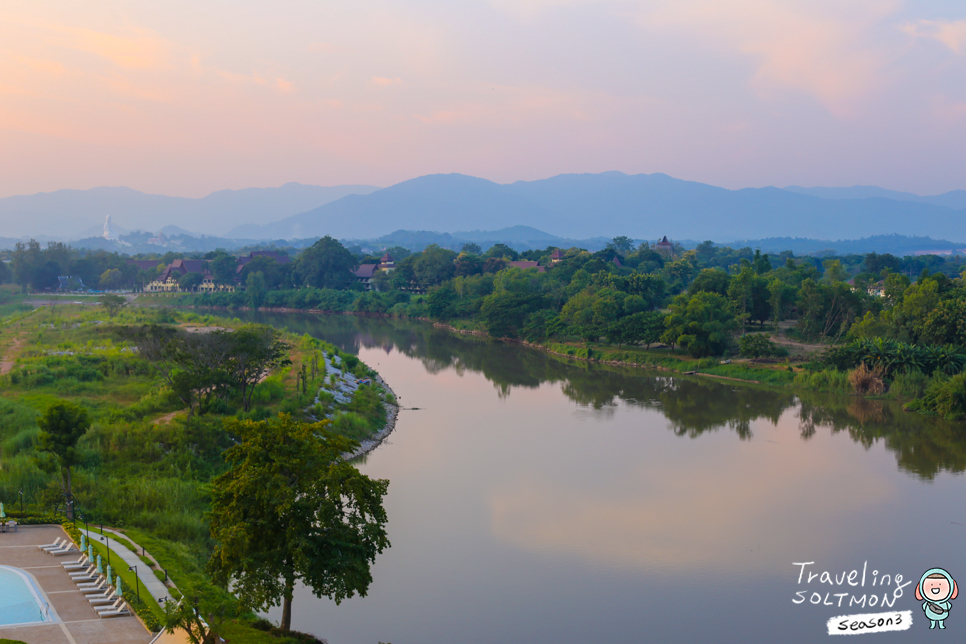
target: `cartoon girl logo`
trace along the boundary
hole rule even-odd
[[[915,594],[917,600],[923,601],[922,608],[926,617],[931,622],[930,629],[934,629],[938,625],[941,630],[945,628],[944,621],[948,618],[952,600],[958,596],[958,586],[950,574],[942,568],[933,568],[926,571],[922,576]]]

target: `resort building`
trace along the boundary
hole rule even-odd
[[[354,272],[356,279],[365,286],[366,290],[372,290],[373,286],[371,282],[374,277],[380,271],[388,273],[395,269],[394,258],[387,252],[381,258],[379,264],[362,264],[358,266]]]

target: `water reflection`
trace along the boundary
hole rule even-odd
[[[898,403],[806,392],[792,393],[783,389],[729,384],[703,378],[670,377],[666,374],[574,361],[517,346],[471,336],[459,336],[424,323],[335,315],[325,317],[325,339],[354,354],[362,348],[379,348],[387,353],[398,351],[419,361],[431,375],[451,370],[460,375],[467,371],[482,373],[503,399],[510,396],[514,388],[536,389],[543,383],[559,383],[565,396],[601,416],[613,414],[619,403],[660,411],[676,435],[691,438],[722,429],[734,431],[740,439],[751,439],[754,421],[767,421],[775,426],[786,412],[794,410],[802,440],[809,440],[819,427],[829,427],[832,433],[847,432],[851,439],[867,447],[881,440],[896,457],[900,469],[929,480],[942,471],[959,472],[966,470],[966,427],[961,423],[951,423],[903,411]],[[297,333],[316,334],[320,323],[318,315],[246,313],[247,319],[283,326]]]

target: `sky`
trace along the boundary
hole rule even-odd
[[[120,184],[147,192],[198,197],[220,189],[301,183],[389,185],[424,174],[458,172],[506,183],[580,172],[660,173],[726,187],[875,185],[929,195],[966,187],[966,2],[940,0],[355,0],[346,3],[323,0],[183,0],[80,3],[50,0],[8,0],[0,5],[0,196]]]

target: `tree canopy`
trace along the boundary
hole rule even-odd
[[[211,530],[216,546],[208,568],[218,583],[229,585],[244,605],[260,611],[282,603],[281,627],[289,630],[291,623],[291,607],[296,581],[304,583],[317,597],[326,596],[338,602],[357,594],[365,596],[372,579],[370,568],[377,555],[390,546],[385,527],[388,518],[381,502],[388,491],[388,480],[372,480],[343,459],[342,454],[356,448],[356,442],[329,432],[326,421],[311,424],[297,422],[286,414],[264,421],[228,421],[227,427],[240,441],[223,454],[231,469],[212,480]]]
[[[77,444],[90,428],[91,421],[87,411],[84,407],[65,401],[51,404],[38,421],[41,432],[38,438],[38,450],[52,455],[61,471],[64,491],[69,502],[73,500],[72,483],[72,468],[81,462]],[[68,503],[68,516],[73,519],[73,507]]]
[[[296,270],[303,285],[318,288],[328,288],[339,289],[348,288],[355,283],[354,270],[358,265],[356,258],[337,240],[329,236],[325,236],[303,251],[298,258]]]

